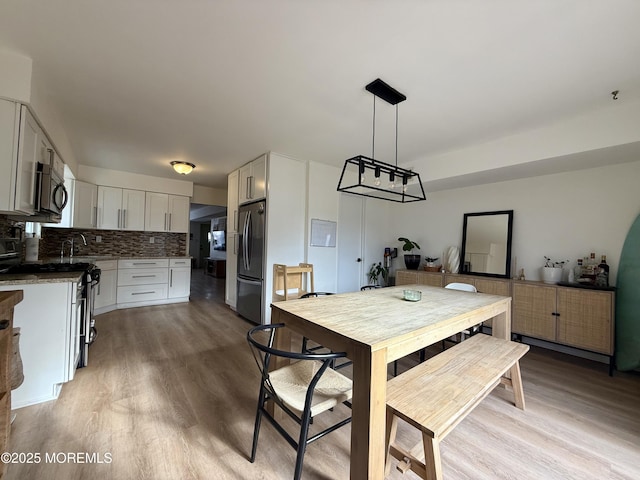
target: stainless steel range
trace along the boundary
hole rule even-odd
[[[78,310],[79,328],[78,362],[76,367],[80,368],[88,365],[89,347],[95,340],[97,336],[93,314],[93,307],[95,295],[95,287],[99,284],[101,271],[92,263],[83,262],[73,263],[56,262],[46,263],[20,263],[22,248],[22,243],[17,239],[0,239],[0,274],[36,274],[40,275],[49,273],[72,272],[83,272],[82,278],[78,285],[77,297],[74,302]]]

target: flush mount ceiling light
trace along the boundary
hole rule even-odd
[[[360,155],[346,160],[342,171],[337,190],[343,192],[402,203],[406,203],[426,200],[425,194],[419,174],[415,172],[397,166],[398,128],[398,103],[406,100],[406,96],[396,90],[378,78],[366,86],[366,90],[373,94],[373,126],[372,157]],[[391,104],[396,106],[396,152],[395,165],[383,162],[375,159],[375,102],[376,96]]]
[[[195,165],[191,163],[187,162],[179,161],[171,161],[170,163],[176,172],[182,175],[186,175],[190,173],[195,167]]]

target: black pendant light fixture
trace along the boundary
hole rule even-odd
[[[359,155],[346,160],[340,178],[337,191],[402,203],[406,203],[426,200],[425,194],[419,174],[415,172],[397,166],[398,128],[398,103],[406,100],[406,96],[396,90],[378,78],[364,88],[374,95],[373,112],[373,126],[372,157]],[[375,102],[376,96],[396,107],[396,134],[395,165],[376,160],[375,155]]]

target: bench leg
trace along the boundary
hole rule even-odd
[[[514,365],[510,368],[511,381],[513,389],[514,396],[514,400],[516,407],[522,410],[526,409],[525,408],[525,402],[520,370],[519,361],[516,361]]]
[[[425,460],[426,480],[442,480],[442,470],[439,444],[439,440],[431,437],[423,432],[422,437],[425,456]]]
[[[397,418],[391,409],[387,408],[386,417],[386,436],[385,440],[386,452],[385,473],[385,477],[390,474],[391,462],[392,455],[391,454],[390,447],[394,442],[396,437],[397,429]]]

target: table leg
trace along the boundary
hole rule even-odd
[[[494,317],[492,321],[492,335],[505,340],[511,340],[511,302],[508,302],[506,309],[504,312]]]
[[[386,350],[372,352],[359,352],[354,355],[353,362],[353,382],[351,451],[350,480],[364,479],[379,480],[384,479],[386,453],[385,448],[386,396],[387,368]]]

